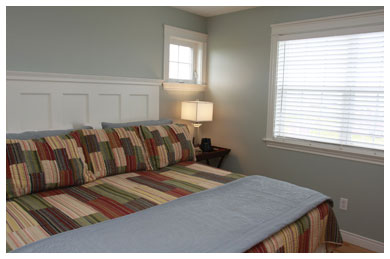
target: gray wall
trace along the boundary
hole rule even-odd
[[[205,95],[206,99],[215,102],[214,122],[205,124],[203,132],[211,138],[214,144],[230,147],[232,151],[225,162],[224,167],[230,170],[247,174],[260,174],[319,190],[335,199],[335,211],[342,229],[377,240],[383,241],[384,209],[384,167],[380,166],[340,159],[272,148],[267,148],[262,140],[266,134],[268,81],[270,50],[270,24],[375,9],[380,9],[373,7],[262,7],[254,9],[215,17],[208,19],[209,49],[209,88]],[[342,211],[338,209],[338,201],[341,196],[349,199],[349,211]]]
[[[163,79],[163,24],[175,26],[204,33],[207,33],[207,22],[205,18],[176,9],[168,7],[7,7],[7,70],[95,75],[120,76],[159,79]],[[170,93],[160,90],[160,118],[180,118],[179,107],[180,100],[187,100],[202,99],[204,94],[181,92]]]

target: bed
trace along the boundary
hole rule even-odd
[[[146,171],[129,173],[106,177],[84,185],[42,192],[20,197],[7,201],[7,248],[8,252],[25,245],[60,233],[134,213],[194,193],[219,186],[245,176],[238,174],[192,162],[183,162],[157,171]],[[322,244],[338,244],[342,243],[336,219],[332,210],[330,201],[326,201],[310,211],[298,220],[250,248],[245,252],[315,252]]]
[[[196,163],[190,135],[186,127],[170,125],[160,128],[152,126],[141,134],[136,126],[101,131],[90,127],[63,135],[58,132],[53,136],[37,139],[35,133],[22,140],[7,141],[7,191],[6,214],[6,252],[45,252],[46,244],[59,245],[66,252],[74,251],[85,252],[94,251],[79,246],[76,251],[70,244],[88,230],[98,230],[114,237],[111,241],[123,245],[113,251],[108,244],[97,252],[141,251],[146,252],[314,252],[325,246],[329,252],[334,245],[340,245],[342,241],[336,218],[333,212],[331,199],[317,192],[280,181],[234,173]],[[85,124],[99,128],[101,121],[121,121],[148,120],[158,118],[158,82],[118,78],[110,78],[37,74],[7,72],[7,132],[61,128],[70,128],[77,124]],[[297,198],[305,192],[321,198],[304,207],[293,219],[286,213],[280,224],[271,224],[266,235],[258,236],[255,230],[251,238],[246,235],[228,237],[222,234],[239,218],[241,228],[260,212],[277,208],[271,202],[263,207],[259,205],[251,216],[242,212],[250,211],[246,204],[247,193],[235,200],[238,210],[231,209],[228,197],[233,191],[222,197],[225,214],[219,215],[203,209],[214,202],[218,193],[234,186],[259,180],[272,183],[277,187],[258,188],[255,184],[252,193],[264,189],[253,197],[252,202],[276,190],[271,199],[277,199],[278,191],[288,195],[284,188],[299,190]],[[176,223],[165,223],[159,213],[176,210],[175,214],[182,214],[190,218],[189,211],[180,210],[180,206],[193,202],[200,202],[202,211],[194,211],[202,220],[198,221],[199,230],[212,220],[218,225],[218,219],[225,217],[224,225],[203,237],[202,233],[192,238],[223,242],[216,248],[183,246],[175,245],[166,250],[145,242],[150,247],[143,245],[143,250],[137,250],[137,236],[131,235],[131,230],[119,239],[111,229],[118,228],[115,222],[127,221],[127,226],[151,216],[153,219],[141,225],[149,235],[159,233],[160,240],[168,238],[177,228],[176,242],[188,239],[192,234],[186,230],[186,220],[179,226],[180,216],[174,215],[167,219],[178,219]],[[242,241],[248,241],[239,248],[229,249]],[[207,198],[208,193],[213,199]]]

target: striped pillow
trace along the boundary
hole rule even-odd
[[[6,195],[8,199],[46,190],[51,189],[76,185],[80,185],[95,180],[94,175],[88,169],[82,149],[78,147],[76,140],[69,135],[63,135],[61,136],[54,136],[37,139],[24,140],[10,139],[6,139]]]
[[[151,166],[141,138],[140,139],[139,127],[134,126],[134,127],[102,129],[84,129],[75,131],[70,133],[77,141],[79,146],[83,149],[86,156],[86,161],[90,169],[94,174],[96,178],[101,178],[107,176],[123,173],[146,170],[151,170]]]
[[[141,126],[142,133],[145,141],[145,145],[151,161],[154,170],[155,170],[184,161],[195,161],[196,158],[191,136],[186,125],[182,124],[167,124],[169,125],[147,126]]]

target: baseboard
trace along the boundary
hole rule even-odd
[[[340,230],[343,240],[344,241],[354,245],[360,246],[361,247],[375,252],[382,253],[384,252],[384,243],[352,233],[344,230]]]

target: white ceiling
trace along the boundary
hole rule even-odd
[[[249,6],[175,6],[175,8],[179,9],[205,17],[210,17],[223,14],[235,12],[252,8],[256,8],[255,7]]]

